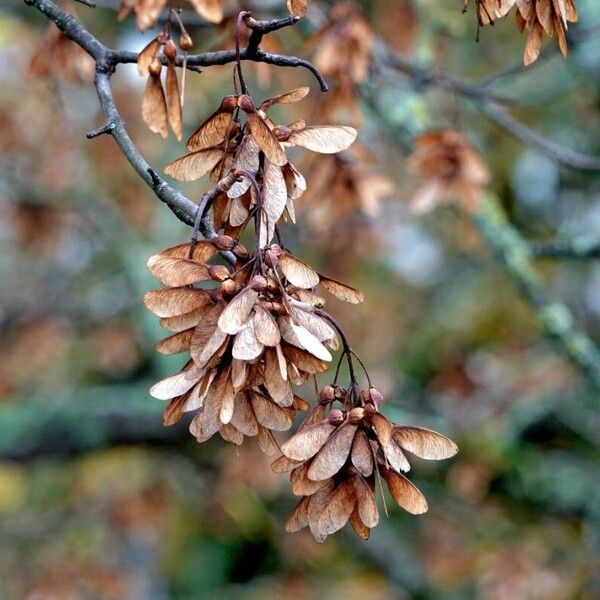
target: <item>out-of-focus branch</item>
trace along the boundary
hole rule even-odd
[[[496,104],[482,103],[479,108],[493,123],[527,146],[545,155],[557,163],[573,169],[589,171],[600,171],[600,158],[581,153],[565,147],[542,136],[526,126]]]
[[[491,79],[479,84],[466,83],[444,72],[416,64],[392,52],[380,41],[375,60],[376,69],[384,73],[386,69],[391,69],[411,79],[416,86],[439,88],[461,96],[473,102],[480,112],[496,125],[524,144],[547,156],[555,162],[568,168],[587,171],[600,171],[600,157],[591,156],[565,147],[537,133],[516,119],[501,105],[515,103],[515,99],[495,92],[490,89]],[[506,77],[517,74],[519,70],[513,69],[510,74],[502,75]],[[589,28],[589,35],[593,35],[595,28]],[[582,35],[579,39],[588,39]]]
[[[537,257],[544,257],[562,259],[596,259],[600,258],[600,243],[587,240],[578,241],[577,239],[569,242],[562,241],[545,243],[531,243],[532,254]]]
[[[149,401],[144,390],[138,393],[129,386],[116,385],[83,390],[57,403],[49,397],[18,402],[0,407],[0,459],[21,461],[55,455],[72,455],[118,444],[141,443],[152,445],[182,441],[189,439],[184,421],[170,428],[163,428],[160,416],[164,406],[157,402]]]
[[[592,340],[586,334],[576,330],[572,313],[563,303],[555,302],[548,298],[534,268],[532,250],[517,229],[512,226],[493,195],[488,194],[474,218],[480,232],[487,244],[506,272],[519,289],[522,295],[535,310],[538,318],[547,336],[555,340],[565,356],[580,370],[595,387],[600,389],[600,352]]]

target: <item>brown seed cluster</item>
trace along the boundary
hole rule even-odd
[[[157,344],[157,351],[167,354],[189,352],[191,358],[178,373],[159,382],[151,388],[151,394],[158,399],[169,400],[163,420],[167,426],[179,420],[184,412],[197,411],[190,429],[199,441],[205,441],[218,432],[228,441],[241,444],[244,436],[257,436],[264,451],[272,454],[277,447],[270,432],[287,430],[291,427],[295,410],[305,410],[309,405],[293,393],[292,385],[302,385],[311,376],[325,371],[331,358],[330,350],[338,350],[339,342],[335,329],[317,310],[325,304],[314,288],[319,285],[339,298],[352,302],[362,301],[362,294],[349,286],[319,275],[305,263],[276,245],[271,245],[255,258],[254,265],[262,264],[262,274],[251,268],[246,249],[229,236],[222,235],[211,241],[199,241],[190,252],[189,243],[172,247],[150,258],[148,266],[153,275],[167,287],[146,293],[145,305],[161,318],[161,324],[173,333]],[[238,267],[233,271],[220,264],[208,264],[220,250],[230,250],[238,256]],[[190,287],[196,283],[213,283],[211,288]]]
[[[416,176],[425,180],[424,184],[417,190],[411,201],[411,208],[418,214],[428,212],[441,203],[457,201],[468,211],[476,210],[485,187],[490,181],[489,168],[476,148],[459,132],[453,130],[430,131],[419,136],[415,142],[415,148],[408,162],[409,168]]]
[[[294,105],[309,93],[304,86],[256,103],[248,91],[238,59],[234,81],[234,93],[223,98],[218,109],[203,122],[187,141],[188,153],[167,165],[164,172],[181,181],[194,181],[207,174],[217,185],[199,203],[192,242],[168,248],[148,260],[148,268],[164,287],[147,293],[144,302],[171,334],[155,346],[163,354],[185,354],[188,359],[178,372],[156,383],[149,392],[158,399],[168,401],[163,420],[166,426],[179,421],[184,413],[193,413],[189,431],[202,443],[218,433],[225,440],[240,446],[246,437],[256,437],[260,448],[270,456],[283,453],[273,464],[277,471],[292,469],[292,490],[304,497],[287,527],[291,532],[307,524],[319,542],[349,521],[364,539],[378,520],[374,489],[377,478],[383,477],[396,501],[413,513],[425,512],[427,506],[419,491],[399,472],[410,468],[402,452],[404,434],[379,414],[380,395],[372,386],[360,393],[354,365],[357,360],[370,378],[338,322],[324,309],[323,290],[353,305],[365,300],[361,291],[321,274],[287,249],[279,225],[283,220],[295,221],[295,203],[307,188],[305,178],[289,160],[285,150],[296,145],[329,156],[348,148],[358,135],[355,128],[335,125],[311,126],[300,120],[285,125],[275,123],[267,112],[275,105]],[[350,379],[349,390],[327,385],[313,406],[294,392],[294,388],[326,371],[336,351],[347,361]],[[139,72],[149,72],[149,86],[160,87],[159,68],[164,60],[174,68],[176,52],[166,29],[140,55]],[[456,446],[439,434],[412,428],[413,451],[434,459],[454,454]],[[361,191],[352,189],[359,177],[341,162],[337,164],[336,195],[351,194],[350,202],[356,203]],[[281,446],[276,436],[292,427],[298,411],[309,411],[298,433]],[[198,240],[195,234],[208,216],[216,232],[211,239]],[[253,226],[253,246],[249,251],[239,240]],[[290,2],[290,10],[302,11],[302,2]],[[164,116],[160,131],[167,134]],[[342,408],[331,408],[338,401]]]
[[[184,104],[187,52],[193,45],[192,40],[176,11],[170,10],[169,15],[169,20],[164,30],[146,45],[138,55],[137,68],[139,76],[148,76],[142,103],[142,117],[152,132],[160,134],[163,139],[167,137],[169,124],[178,141],[182,139],[183,125],[183,117],[182,113]],[[175,66],[178,53],[178,48],[172,36],[172,22],[173,17],[177,22],[180,28],[179,47],[183,53],[183,64],[181,86],[178,80]],[[165,60],[167,64],[167,69],[165,81],[166,95],[160,77]]]
[[[528,36],[524,52],[524,65],[530,65],[538,59],[541,48],[544,33],[550,37],[557,37],[559,47],[563,55],[567,57],[568,49],[566,35],[569,23],[577,22],[578,16],[574,0],[475,0],[476,10],[479,26],[493,25],[495,21],[507,15],[512,8],[516,5],[516,20],[519,31],[528,30]],[[465,0],[463,12],[466,10],[469,0]]]
[[[281,446],[282,456],[274,462],[272,468],[278,472],[291,471],[290,477],[293,493],[302,497],[286,523],[286,530],[293,533],[307,526],[319,543],[349,522],[356,533],[363,539],[368,539],[371,530],[380,521],[376,500],[376,487],[381,477],[385,481],[390,493],[399,506],[413,514],[420,514],[427,511],[428,505],[422,494],[402,473],[411,469],[404,450],[423,458],[437,460],[453,456],[458,450],[452,441],[438,433],[423,428],[399,426],[390,423],[378,410],[383,397],[373,388],[360,390],[357,407],[351,399],[352,392],[333,386],[327,386],[320,392],[320,402],[304,421],[295,435]],[[331,404],[337,400],[343,404],[343,409],[332,409]]]

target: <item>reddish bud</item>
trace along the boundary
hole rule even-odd
[[[350,423],[355,424],[360,423],[364,416],[364,409],[360,407],[357,407],[350,410],[348,414],[348,419]]]
[[[227,235],[220,235],[213,239],[214,245],[220,250],[226,251],[230,250],[234,247],[235,243],[234,239]]]
[[[364,408],[364,418],[368,420],[370,420],[371,419],[373,415],[377,413],[377,411],[373,405],[371,404],[367,404]]]
[[[248,286],[254,290],[259,291],[263,291],[267,286],[267,280],[264,276],[260,275],[256,275],[249,282]]]
[[[233,112],[238,105],[238,101],[236,96],[231,95],[225,97],[221,102],[220,109],[227,112]]]
[[[335,399],[335,390],[333,386],[327,384],[319,393],[319,402],[323,404],[327,404],[333,402]]]
[[[222,282],[230,278],[230,273],[228,269],[223,265],[211,265],[208,270],[211,278],[216,281]]]
[[[219,288],[223,296],[228,297],[233,297],[237,293],[238,289],[238,285],[234,280],[230,279],[225,279],[227,280],[222,281]]]
[[[333,425],[340,425],[344,420],[344,415],[342,411],[338,409],[334,409],[329,413],[328,418],[329,423]]]
[[[252,99],[249,95],[244,94],[238,97],[237,101],[237,105],[245,112],[256,112],[256,107]]]
[[[182,33],[179,39],[179,45],[181,49],[185,51],[189,51],[193,46],[193,42],[191,37],[190,36],[187,32],[182,32]]]
[[[369,396],[372,403],[378,408],[380,404],[384,401],[384,399],[382,395],[376,388],[372,387],[369,390]]]
[[[290,128],[283,125],[278,125],[273,131],[274,134],[280,142],[288,141],[294,131]]]
[[[172,39],[168,39],[165,44],[164,52],[166,57],[171,61],[175,60],[175,59],[177,55],[177,48],[175,44]]]

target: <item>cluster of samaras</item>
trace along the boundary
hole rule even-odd
[[[300,197],[306,188],[305,179],[288,159],[285,149],[291,146],[300,146],[318,153],[331,154],[347,149],[356,138],[357,130],[346,126],[308,126],[300,120],[287,125],[276,125],[265,112],[273,105],[296,103],[309,93],[308,87],[301,87],[283,94],[266,99],[258,107],[248,94],[226,96],[219,107],[192,135],[186,145],[190,152],[169,164],[164,170],[167,174],[180,181],[193,181],[210,172],[212,180],[220,180],[223,175],[233,171],[240,175],[240,180],[230,187],[226,194],[228,201],[223,218],[229,230],[238,234],[245,225],[260,196],[260,221],[259,244],[262,248],[271,241],[278,221],[283,217],[295,222],[294,201]],[[223,225],[220,221],[221,210],[217,210],[217,227]],[[246,116],[242,125],[239,120],[240,113]],[[218,200],[215,207],[221,208]]]
[[[281,446],[282,456],[273,463],[272,468],[277,472],[291,471],[292,492],[302,497],[287,522],[286,529],[291,533],[308,526],[317,541],[322,542],[329,535],[339,530],[349,521],[355,532],[364,539],[368,539],[371,528],[378,524],[379,517],[376,500],[376,478],[380,477],[384,479],[392,497],[400,506],[412,514],[422,514],[429,508],[423,494],[402,474],[411,468],[403,451],[407,451],[425,459],[439,460],[453,456],[457,451],[456,445],[443,435],[427,429],[393,425],[378,410],[383,397],[374,388],[359,390],[344,390],[336,386],[327,386],[320,391],[318,405],[310,411],[296,434]],[[354,406],[350,396],[354,393],[358,396],[360,406]],[[330,408],[336,400],[343,404],[342,410]]]
[[[256,104],[247,92],[224,97],[219,108],[192,135],[187,143],[189,153],[167,165],[165,172],[180,180],[193,181],[208,173],[216,183],[214,190],[203,197],[197,216],[200,221],[208,209],[216,231],[223,232],[214,238],[171,247],[150,258],[148,269],[166,287],[146,293],[145,304],[173,334],[156,344],[161,353],[189,353],[189,359],[180,371],[152,386],[151,395],[169,402],[164,415],[165,426],[177,422],[185,412],[195,412],[189,430],[202,443],[218,433],[227,441],[240,445],[246,437],[257,437],[260,447],[269,457],[284,452],[274,463],[274,470],[292,469],[293,490],[304,497],[289,523],[289,531],[308,525],[319,542],[350,520],[358,534],[366,538],[378,519],[374,496],[374,479],[381,474],[397,502],[412,513],[423,513],[427,505],[420,493],[400,472],[409,469],[401,447],[427,458],[443,458],[456,452],[454,444],[439,434],[416,428],[394,428],[379,412],[380,396],[373,387],[360,394],[352,363],[354,354],[339,324],[324,309],[322,289],[351,304],[364,301],[361,291],[322,275],[284,248],[277,222],[283,219],[294,220],[294,202],[306,188],[306,181],[285,155],[288,146],[302,146],[316,152],[333,154],[349,147],[358,133],[351,126],[308,126],[302,121],[279,126],[266,114],[271,105],[295,103],[305,97],[309,89],[302,87]],[[328,370],[332,351],[340,350],[348,362],[351,382],[348,391],[326,385],[314,407],[295,393],[293,388]],[[298,411],[310,410],[298,433],[281,447],[275,434],[291,429]],[[250,222],[254,224],[255,248],[250,252],[238,241]],[[226,266],[220,258],[223,251],[228,253],[232,266]],[[335,402],[341,403],[343,410],[331,408]],[[240,87],[245,88],[240,71]]]
[[[528,30],[528,37],[524,53],[524,61],[526,65],[533,63],[538,58],[542,44],[543,32],[552,38],[556,35],[561,52],[566,56],[568,51],[566,33],[569,22],[577,22],[578,18],[577,11],[573,0],[475,0],[479,25],[484,26],[492,24],[497,20],[505,16],[516,5],[516,19],[520,31]],[[468,0],[464,0],[466,8]]]
[[[151,395],[169,402],[164,415],[165,426],[177,422],[184,412],[195,412],[189,431],[202,443],[218,432],[226,441],[241,445],[245,437],[256,437],[261,448],[268,456],[284,453],[272,464],[276,473],[290,470],[293,493],[303,496],[286,525],[291,532],[308,525],[319,542],[348,522],[365,539],[379,519],[375,499],[375,477],[382,476],[397,504],[415,515],[427,511],[427,503],[416,487],[401,474],[410,468],[402,449],[428,459],[447,458],[457,452],[455,444],[440,434],[422,428],[393,426],[379,411],[381,395],[373,388],[359,392],[331,386],[324,387],[314,407],[294,393],[293,386],[304,384],[312,376],[327,371],[332,351],[339,349],[339,337],[323,307],[317,286],[352,304],[364,300],[360,291],[317,273],[311,267],[274,243],[252,259],[244,247],[229,236],[222,235],[211,241],[204,240],[192,246],[184,244],[169,248],[149,259],[149,270],[167,287],[146,293],[145,305],[161,318],[161,324],[174,333],[157,344],[157,351],[168,354],[189,351],[190,359],[179,372],[153,385]],[[273,433],[291,429],[297,412],[311,409],[296,434],[280,447]],[[235,270],[208,262],[221,250],[230,250],[239,258]],[[211,288],[191,287],[200,282],[214,282]],[[336,401],[342,405],[342,410],[331,408]]]
[[[199,441],[205,441],[218,432],[228,441],[241,444],[245,436],[257,436],[263,450],[271,455],[278,449],[271,433],[291,428],[295,410],[308,408],[307,403],[294,394],[291,386],[305,383],[310,376],[327,371],[331,351],[339,348],[338,336],[327,319],[319,315],[323,300],[314,289],[318,284],[345,301],[360,302],[364,297],[357,290],[318,274],[302,261],[273,244],[261,252],[262,261],[250,259],[245,248],[228,236],[220,236],[214,240],[197,242],[189,259],[189,243],[173,247],[149,259],[148,268],[167,288],[148,292],[145,297],[146,306],[161,318],[161,324],[174,333],[157,344],[157,351],[168,354],[189,351],[190,359],[180,372],[159,382],[151,388],[151,394],[159,399],[170,400],[164,419],[166,426],[175,423],[185,411],[198,411],[189,428]],[[233,272],[223,265],[206,263],[221,249],[232,250],[238,257],[238,264]],[[201,282],[214,282],[215,287],[202,289],[189,286]]]

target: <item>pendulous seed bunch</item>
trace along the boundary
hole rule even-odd
[[[309,93],[305,86],[255,103],[246,86],[238,57],[234,93],[223,98],[218,109],[203,122],[186,143],[188,153],[167,165],[164,172],[181,181],[193,181],[208,174],[216,186],[203,196],[198,208],[192,241],[165,249],[148,260],[148,268],[164,287],[145,294],[145,305],[161,319],[161,325],[172,333],[155,346],[160,353],[171,354],[184,353],[190,356],[180,371],[155,384],[150,391],[155,398],[168,401],[163,420],[166,426],[177,422],[186,412],[194,412],[189,431],[202,443],[218,433],[226,441],[240,445],[246,437],[256,437],[261,450],[276,458],[272,468],[280,473],[291,469],[292,492],[303,497],[287,523],[288,532],[308,526],[319,543],[349,521],[359,536],[366,539],[378,520],[375,492],[377,481],[385,480],[394,500],[415,515],[427,511],[426,499],[402,473],[410,469],[404,450],[429,459],[447,458],[457,451],[455,444],[440,434],[419,428],[392,425],[379,411],[382,399],[337,321],[325,309],[324,291],[354,305],[365,300],[361,291],[321,274],[288,250],[279,227],[280,221],[295,221],[295,204],[308,186],[303,176],[289,160],[285,149],[296,145],[321,154],[334,154],[350,147],[357,135],[355,128],[343,126],[311,126],[300,120],[287,124],[276,124],[267,113],[273,105],[297,103]],[[322,389],[314,405],[297,395],[294,389],[328,370],[334,351],[342,351],[333,383]],[[308,411],[297,433],[283,444],[275,436],[292,428],[298,412]],[[337,384],[341,362],[346,359],[350,381],[346,390]],[[198,240],[197,232],[207,218],[215,232],[210,239]],[[361,391],[355,369],[355,360],[364,368],[369,387]],[[253,225],[253,247],[249,250],[239,240]],[[144,62],[157,50],[145,48],[140,57]],[[160,47],[166,40],[159,36],[154,43]]]

